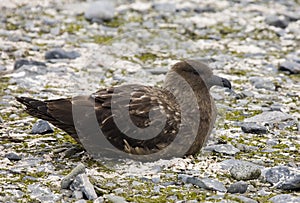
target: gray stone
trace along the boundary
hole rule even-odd
[[[245,122],[249,122],[262,123],[260,124],[267,123],[277,123],[283,121],[287,121],[285,120],[293,119],[291,118],[293,117],[288,114],[278,111],[267,111],[269,112],[264,112],[262,113],[249,118],[247,118],[243,121]]]
[[[86,203],[87,201],[83,199],[81,199],[74,202],[75,203]]]
[[[282,111],[283,106],[279,104],[272,104],[271,107],[270,107],[272,111]]]
[[[66,189],[69,188],[69,187],[71,183],[77,175],[78,175],[85,172],[85,166],[81,163],[79,164],[66,176],[61,180],[61,187],[62,189]]]
[[[266,134],[267,132],[267,128],[264,126],[254,123],[244,122],[241,127],[242,131],[246,133],[259,134]]]
[[[245,163],[240,162],[232,166],[231,170],[230,168],[230,173],[233,178],[237,180],[251,180],[256,179],[261,175],[261,171],[260,168],[255,165],[251,163],[243,162]]]
[[[33,134],[42,134],[53,133],[54,131],[52,127],[51,127],[47,121],[42,120],[38,120],[33,126],[31,132]]]
[[[108,200],[113,203],[125,203],[127,202],[124,197],[113,195],[115,194],[108,194],[103,196]]]
[[[47,51],[45,55],[45,59],[47,60],[56,59],[75,59],[81,56],[80,53],[79,53],[75,51],[69,51],[69,52],[62,49],[52,49],[54,50]]]
[[[0,66],[0,73],[2,71],[6,71],[7,69],[5,66],[1,65]]]
[[[176,11],[176,8],[174,3],[154,3],[153,6],[154,9],[160,12],[165,12],[163,13],[167,12],[172,13]]]
[[[243,196],[233,196],[238,199],[243,203],[259,203],[257,201],[247,197]]]
[[[97,195],[93,186],[90,182],[88,176],[85,174],[81,174],[77,175],[73,182],[70,186],[70,189],[74,190],[78,190],[82,191],[85,196],[86,196],[88,200],[92,200],[97,198]]]
[[[5,157],[9,159],[10,160],[14,161],[18,161],[21,160],[21,156],[20,156],[17,154],[13,152],[12,152],[5,154]]]
[[[237,181],[239,182],[234,183],[229,186],[228,191],[230,193],[241,193],[241,194],[246,192],[248,187],[248,184],[246,182],[242,181]]]
[[[89,7],[86,11],[84,15],[85,15],[85,18],[94,22],[102,22],[103,20],[107,21],[108,20],[112,20],[115,15],[115,6],[113,2],[114,1],[103,0],[101,1],[99,1],[91,2]]]
[[[286,71],[290,73],[291,74],[299,74],[300,72],[300,63],[295,62],[291,61],[286,61],[282,63],[279,66],[279,70],[282,71]]]
[[[104,201],[104,197],[100,196],[102,197],[99,197],[92,202],[94,203],[103,203]]]
[[[300,171],[298,170],[294,170],[291,168],[284,166],[277,166],[272,168],[271,168],[266,171],[265,176],[267,182],[271,183],[276,186],[276,188],[280,189],[289,190],[296,190],[300,189]]]
[[[0,123],[3,123],[4,121],[0,115]]]
[[[281,195],[277,195],[269,199],[270,202],[277,203],[299,203],[300,201],[300,197],[293,196],[290,194],[279,194]]]
[[[288,19],[285,17],[283,16],[271,15],[267,17],[266,16],[265,22],[270,25],[273,26],[283,28],[283,29],[287,27],[289,23]]]
[[[240,152],[240,150],[229,144],[220,144],[216,145],[211,145],[204,148],[204,150],[209,151],[218,152],[216,153],[221,153],[229,155],[234,155],[239,152]]]
[[[239,149],[239,150],[245,152],[249,152],[258,151],[259,149],[259,148],[255,146],[251,146],[239,143],[235,146]]]
[[[188,177],[186,181],[188,183],[190,183],[204,189],[218,191],[222,192],[226,192],[227,190],[223,184],[224,183],[219,182],[219,181],[208,178],[204,178],[200,179],[195,177]]]
[[[17,61],[16,59],[14,66],[14,70],[16,70],[20,68],[25,65],[30,66],[41,66],[46,67],[46,64],[42,62],[32,60],[22,59],[18,59]]]
[[[83,192],[81,191],[75,190],[74,192],[73,190],[73,195],[72,196],[76,199],[83,199]]]
[[[275,86],[272,81],[264,79],[265,78],[255,76],[254,77],[250,77],[249,79],[252,84],[253,84],[255,88],[260,89],[275,90]]]
[[[55,194],[47,187],[44,186],[39,183],[34,183],[29,185],[28,184],[28,188],[29,194],[31,199],[35,199],[39,201],[40,202],[57,202],[61,197],[61,195]]]

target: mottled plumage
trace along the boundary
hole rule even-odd
[[[85,142],[85,139],[90,139],[88,135],[94,133],[93,129],[88,129],[94,115],[96,114],[97,124],[108,141],[117,149],[133,155],[143,155],[152,154],[160,151],[170,145],[180,131],[180,136],[185,136],[188,140],[190,135],[194,133],[196,137],[188,147],[184,140],[176,142],[176,151],[185,151],[184,155],[196,154],[205,143],[213,127],[216,115],[214,103],[209,93],[210,86],[216,85],[231,88],[231,84],[228,80],[213,75],[209,67],[198,61],[189,60],[180,62],[174,65],[167,75],[165,83],[163,88],[139,85],[126,85],[101,89],[91,95],[62,99],[41,101],[25,97],[17,97],[16,99],[27,107],[26,111],[31,115],[48,121],[57,127],[65,131],[79,143]],[[131,127],[128,122],[132,122],[135,128]],[[91,107],[93,111],[86,110],[86,108]],[[146,137],[152,134],[153,132],[153,137]],[[198,110],[200,114],[194,114]],[[155,119],[150,118],[153,114]],[[146,134],[142,133],[149,129]],[[199,119],[198,123],[193,121]],[[93,145],[93,141],[88,144]],[[102,145],[94,145],[97,147]]]

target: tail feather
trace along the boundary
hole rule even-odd
[[[46,102],[30,98],[26,97],[16,97],[16,100],[26,106],[26,112],[33,116],[41,119],[50,121],[50,122],[54,119],[51,114],[48,113],[48,109],[47,104]]]
[[[16,97],[16,100],[26,106],[26,112],[32,116],[48,121],[54,125],[55,126],[65,131],[70,135],[76,140],[79,142],[78,136],[75,128],[74,125],[72,114],[72,105],[70,101],[71,100],[66,99],[50,100],[42,101],[26,97]]]

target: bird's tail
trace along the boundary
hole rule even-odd
[[[54,118],[47,112],[48,108],[47,107],[47,103],[43,101],[38,100],[26,97],[16,97],[16,100],[21,103],[25,105],[26,107],[26,112],[33,116],[41,119],[50,121],[51,122]]]

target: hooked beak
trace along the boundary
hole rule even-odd
[[[227,87],[227,88],[231,89],[231,84],[227,79],[223,78],[222,79],[223,87]]]

